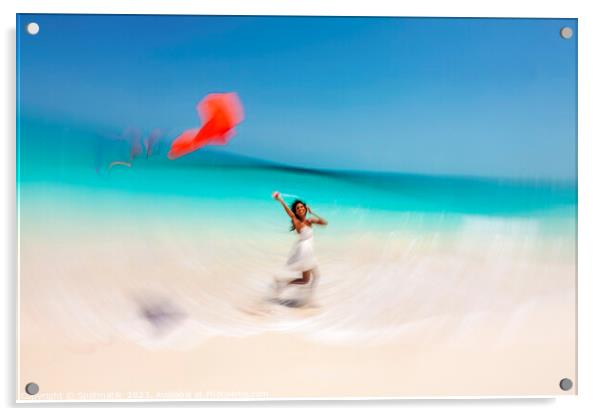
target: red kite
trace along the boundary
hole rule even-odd
[[[185,131],[173,141],[171,148],[168,154],[168,159],[175,159],[194,151],[208,144],[225,145],[230,138],[235,134],[234,127],[243,120],[243,110],[236,93],[222,93],[220,94],[208,94],[197,106],[197,111],[201,120],[205,121],[201,128],[191,129]]]

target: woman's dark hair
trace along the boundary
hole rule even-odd
[[[303,205],[307,210],[307,206],[306,203],[301,200],[297,199],[290,205],[290,208],[293,213],[298,220],[300,220],[302,219],[298,217],[296,210],[296,209],[299,204]],[[295,229],[294,222],[291,220],[292,225],[291,226],[290,231],[296,230]]]

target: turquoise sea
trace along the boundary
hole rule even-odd
[[[56,122],[30,120],[21,124],[18,154],[18,182],[21,189],[21,209],[33,213],[45,213],[44,206],[28,205],[28,195],[43,196],[50,209],[54,202],[61,209],[96,211],[100,217],[111,212],[115,215],[133,210],[159,220],[163,216],[193,219],[201,212],[210,212],[214,221],[234,225],[261,226],[262,220],[271,221],[281,208],[270,199],[275,190],[300,197],[322,215],[328,217],[335,231],[341,227],[346,230],[360,228],[365,231],[386,229],[396,220],[395,228],[453,231],[465,215],[537,220],[541,232],[571,236],[576,230],[577,187],[575,181],[491,178],[308,169],[232,154],[226,148],[208,147],[175,161],[167,159],[168,139],[156,144],[149,158],[144,152],[133,160],[131,166],[109,166],[112,161],[128,161],[130,148],[127,141],[101,134],[92,128],[63,126]],[[68,200],[52,197],[52,190],[70,191]]]

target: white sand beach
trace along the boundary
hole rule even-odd
[[[50,222],[36,216],[20,226],[20,301],[19,387],[33,381],[40,385],[40,394],[30,397],[20,388],[17,399],[215,399],[309,397],[357,397],[575,394],[576,388],[562,393],[557,384],[564,376],[576,380],[575,351],[575,261],[570,239],[541,237],[528,220],[501,220],[467,216],[463,231],[449,236],[437,233],[405,234],[401,232],[346,234],[317,230],[316,250],[320,259],[321,279],[316,289],[316,306],[294,309],[272,301],[271,283],[295,236],[291,234],[237,234],[212,226],[202,229],[179,226],[169,222],[153,223],[141,230],[127,221],[95,224],[83,218],[60,218]]]

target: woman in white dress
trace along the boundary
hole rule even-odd
[[[313,231],[312,227],[314,224],[323,225],[327,225],[327,221],[316,214],[302,201],[297,199],[292,203],[290,208],[286,204],[279,193],[275,192],[273,197],[281,203],[292,223],[291,231],[296,231],[298,238],[287,261],[287,269],[300,273],[300,277],[285,283],[284,286],[293,285],[305,285],[317,278],[317,261],[315,257],[313,245]],[[307,214],[312,214],[311,218],[307,218]]]

